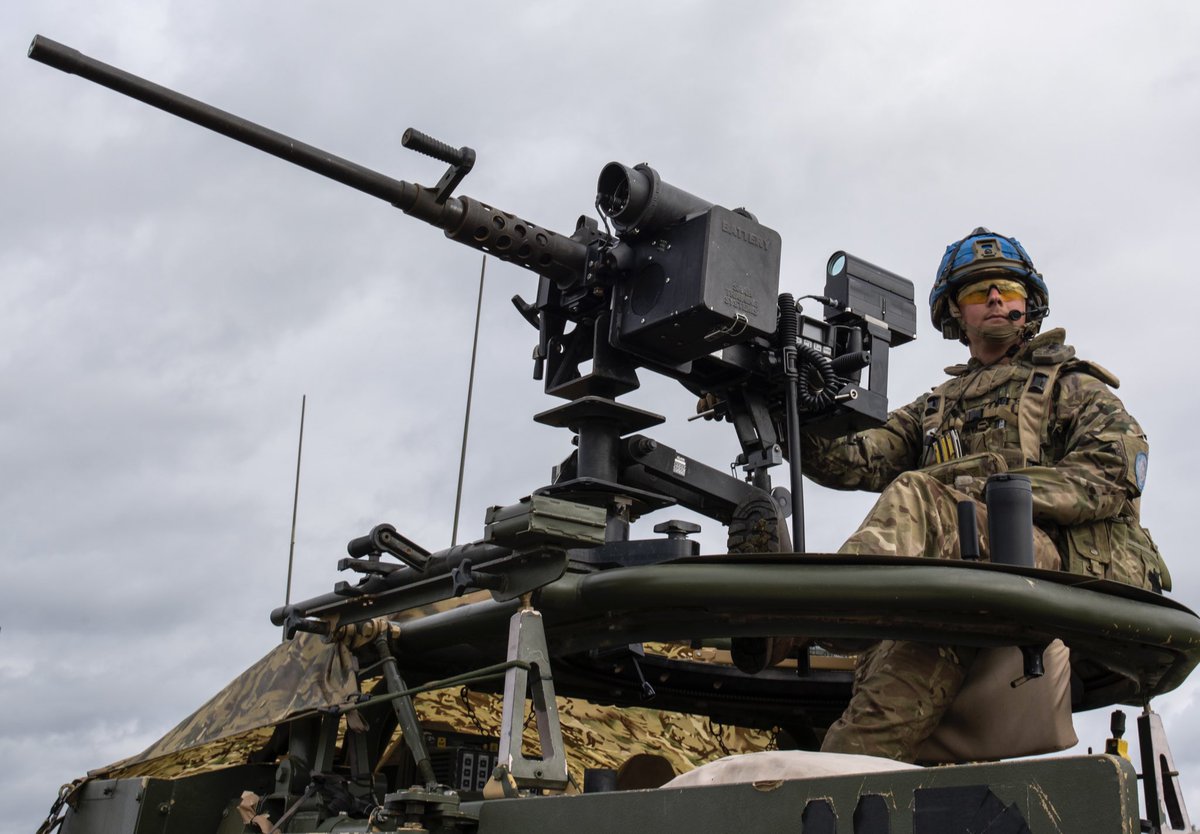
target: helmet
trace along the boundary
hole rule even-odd
[[[942,332],[944,339],[964,339],[958,319],[951,315],[950,304],[958,289],[977,280],[986,272],[1001,271],[1013,274],[1004,276],[1022,281],[1029,295],[1029,305],[1043,308],[1048,307],[1048,291],[1041,274],[1036,271],[1028,254],[1017,239],[996,234],[984,227],[978,227],[967,236],[949,245],[941,261],[930,296],[931,317],[934,326]],[[1039,319],[1034,319],[1031,324],[1037,330]]]

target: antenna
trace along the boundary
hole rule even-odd
[[[470,416],[477,354],[479,331],[487,258],[485,254],[481,261],[481,266],[475,323],[464,419],[463,437],[462,441],[454,513],[452,527],[451,547],[456,546],[461,504]]]
[[[306,403],[306,395],[302,395],[299,436],[294,491],[293,508],[290,539],[287,576],[284,606],[289,605],[293,571],[293,564],[296,534],[296,530],[301,461]],[[285,632],[284,640],[288,639]]]

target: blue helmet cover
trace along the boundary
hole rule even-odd
[[[987,265],[979,264],[980,268],[1001,269],[1014,272],[1029,285],[1031,290],[1044,298],[1048,297],[1048,290],[1040,274],[1034,269],[1031,258],[1018,240],[994,233],[982,227],[966,237],[947,246],[939,267],[929,299],[931,308],[950,289],[969,280],[972,272],[977,271],[968,269],[980,260],[976,255],[975,241],[989,239],[999,246],[999,258],[987,258]],[[955,280],[955,274],[964,272],[961,280]]]

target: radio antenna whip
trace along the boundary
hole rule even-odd
[[[296,530],[301,461],[306,403],[306,395],[302,395],[302,400],[296,470],[289,551],[287,577],[285,592],[285,606],[290,605],[290,595],[292,582],[294,553],[296,536]],[[286,633],[283,639],[287,640]]]
[[[481,261],[481,265],[475,322],[465,410],[463,434],[452,528],[451,546],[456,546],[461,504],[472,399],[477,353],[481,312],[487,259],[485,254]]]

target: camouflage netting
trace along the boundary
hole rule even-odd
[[[582,786],[584,769],[603,768],[618,770],[637,754],[651,754],[663,758],[677,775],[727,755],[776,749],[774,733],[715,723],[707,716],[629,707],[600,706],[577,698],[556,698],[570,773],[576,784]],[[421,724],[493,737],[498,736],[501,722],[501,696],[471,691],[464,687],[423,694],[414,699]],[[694,651],[684,644],[645,644],[646,652],[701,662],[711,661],[712,650]],[[525,751],[537,751],[535,726],[527,720],[524,737]]]
[[[270,652],[147,750],[89,773],[90,778],[118,778],[140,776],[175,778],[241,764],[268,742],[276,725],[325,707],[347,703],[359,694],[353,648],[370,639],[385,624],[379,621],[360,626],[333,643],[303,632]],[[581,784],[585,768],[619,768],[635,754],[660,755],[677,774],[730,753],[751,752],[774,748],[772,733],[714,724],[708,717],[644,709],[597,706],[581,699],[557,698],[569,767],[576,784]],[[423,724],[464,733],[495,737],[499,736],[501,696],[455,687],[415,696],[417,713]],[[675,656],[682,652],[693,660],[708,661],[684,646],[647,645],[647,651]],[[537,751],[536,728],[527,722],[524,750]]]
[[[141,753],[88,773],[91,778],[113,778],[131,776],[173,777],[243,763],[251,752],[263,746],[277,724],[323,707],[344,703],[358,694],[354,658],[348,646],[343,642],[326,643],[314,635],[301,633],[272,650],[154,744]]]

